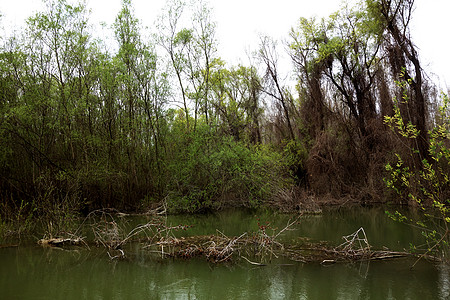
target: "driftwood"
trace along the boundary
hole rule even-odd
[[[38,241],[38,245],[39,244],[43,246],[62,247],[73,246],[79,246],[86,245],[82,239],[80,238],[52,238],[48,239],[42,239]]]

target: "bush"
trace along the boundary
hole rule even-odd
[[[442,96],[443,103],[439,110],[438,123],[428,132],[429,137],[428,158],[420,157],[415,141],[419,138],[419,133],[415,125],[410,122],[405,122],[399,108],[399,104],[408,105],[408,98],[406,92],[408,81],[398,82],[400,87],[404,89],[404,94],[400,104],[399,100],[395,101],[394,113],[393,117],[386,117],[385,122],[401,139],[405,141],[404,145],[410,145],[407,157],[395,152],[396,162],[386,163],[386,169],[389,175],[384,179],[387,186],[393,190],[402,198],[418,206],[427,220],[409,218],[398,212],[388,214],[395,220],[410,223],[423,229],[423,233],[428,242],[427,252],[443,253],[448,254],[449,246],[450,200],[450,147],[449,140],[450,134],[449,99],[447,95]]]
[[[168,182],[169,206],[174,210],[194,212],[210,209],[217,209],[227,206],[236,206],[255,207],[269,199],[284,185],[288,182],[288,173],[281,155],[263,146],[250,146],[235,140],[231,137],[215,137],[206,130],[200,129],[194,133],[186,135],[186,146],[178,149],[177,153],[168,164],[168,170],[169,178]]]

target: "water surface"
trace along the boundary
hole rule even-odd
[[[421,261],[414,268],[410,268],[415,261],[411,259],[404,259],[324,266],[319,264],[303,264],[281,265],[276,260],[264,267],[253,266],[243,261],[231,264],[213,265],[200,258],[188,260],[155,258],[140,250],[128,254],[129,259],[121,261],[111,261],[103,249],[95,248],[73,251],[45,248],[35,245],[26,245],[21,247],[0,249],[0,299],[448,299],[450,292],[450,270],[448,266]],[[401,250],[408,247],[411,241],[421,242],[421,235],[407,226],[393,222],[385,216],[383,208],[370,209],[332,210],[318,216],[303,216],[296,230],[285,233],[282,238],[287,240],[302,236],[317,240],[327,240],[337,245],[342,242],[342,235],[348,235],[363,226],[371,244],[375,247],[387,246],[393,250]],[[291,216],[262,211],[258,212],[229,211],[203,216],[170,216],[168,223],[194,225],[183,235],[213,234],[218,230],[230,236],[257,229],[258,224],[270,222],[269,227],[281,229]],[[142,219],[130,219],[129,224],[146,222]]]

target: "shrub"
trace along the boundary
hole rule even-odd
[[[425,216],[426,220],[409,218],[398,212],[388,214],[395,220],[410,223],[423,229],[423,233],[428,242],[427,252],[444,253],[448,254],[450,213],[450,180],[449,176],[450,166],[450,154],[449,139],[450,135],[449,100],[447,95],[442,96],[442,105],[439,110],[438,123],[428,132],[429,136],[428,158],[420,158],[415,142],[419,137],[419,133],[415,125],[410,122],[404,122],[399,105],[408,105],[408,97],[406,91],[409,81],[402,81],[397,84],[405,91],[401,101],[395,99],[394,113],[393,117],[385,117],[385,123],[402,139],[409,150],[408,156],[404,157],[400,153],[395,153],[396,161],[386,164],[386,169],[389,175],[384,179],[388,187],[392,189],[401,197],[418,206]]]
[[[256,207],[273,196],[277,190],[287,183],[288,173],[282,158],[281,154],[260,145],[254,146],[245,144],[230,137],[215,137],[206,130],[199,130],[186,136],[186,147],[178,149],[177,153],[168,164],[168,171],[169,177],[168,184],[169,206],[174,210],[194,212],[209,209],[216,209],[227,206],[235,206]]]

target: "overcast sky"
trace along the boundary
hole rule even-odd
[[[339,8],[341,1],[337,0],[225,0],[209,0],[213,10],[213,18],[217,23],[217,37],[219,44],[219,55],[229,63],[247,63],[247,50],[256,50],[258,43],[258,33],[266,34],[278,40],[287,39],[290,28],[295,25],[300,17],[326,17]],[[450,26],[449,16],[450,10],[450,0],[416,0],[416,10],[413,16],[412,31],[413,39],[418,45],[423,64],[428,72],[436,73],[444,84],[450,85],[450,62],[448,58],[450,50],[450,40],[448,33]],[[2,0],[0,11],[3,15],[2,23],[7,31],[12,25],[16,28],[24,25],[24,19],[30,16],[41,8],[41,2],[37,0]],[[87,0],[87,5],[92,10],[90,23],[97,24],[103,21],[108,24],[112,24],[121,5],[121,0]],[[166,0],[132,0],[136,15],[142,22],[144,26],[152,27]],[[357,0],[349,0],[350,4]]]

